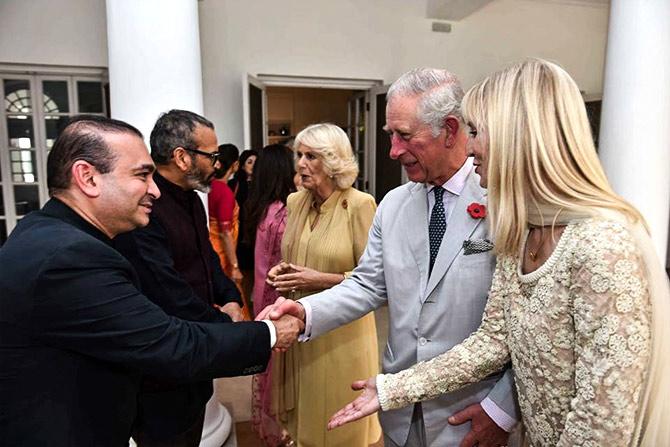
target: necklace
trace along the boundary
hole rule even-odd
[[[543,244],[545,235],[543,230],[541,228],[540,231],[540,239],[536,249],[532,250],[529,243],[531,238],[529,232],[529,235],[527,243],[526,242],[527,249],[529,256],[533,262],[535,262],[539,254],[539,252]],[[532,232],[539,228],[531,228],[531,232]]]

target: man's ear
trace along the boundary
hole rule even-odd
[[[88,162],[83,160],[76,160],[73,164],[71,169],[72,183],[83,193],[87,196],[93,198],[99,196],[101,192],[100,183],[101,180],[99,171],[92,165]]]
[[[444,127],[446,132],[445,141],[445,147],[449,148],[454,146],[456,144],[461,125],[460,121],[455,117],[449,114],[445,119],[445,125]]]
[[[192,161],[191,157],[184,148],[180,147],[176,147],[173,151],[172,155],[176,165],[180,170],[184,172],[188,171],[191,167]]]

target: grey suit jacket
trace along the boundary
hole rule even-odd
[[[450,349],[476,330],[480,326],[496,258],[489,252],[463,255],[463,241],[488,238],[484,220],[471,217],[466,210],[471,202],[485,203],[485,191],[479,185],[479,177],[472,169],[465,186],[449,218],[445,235],[432,272],[429,278],[428,205],[425,185],[409,182],[389,192],[378,207],[369,236],[367,247],[351,277],[332,288],[304,299],[312,308],[311,337],[315,337],[358,318],[375,309],[387,304],[389,309],[389,327],[388,342],[383,355],[383,372],[392,373],[405,369],[420,361],[428,360]],[[423,403],[422,407],[428,446],[457,446],[470,429],[469,424],[453,427],[446,421],[450,415],[474,403],[478,403],[488,396],[511,417],[518,419],[511,370],[502,375],[495,376],[457,391]],[[408,436],[413,408],[409,407],[380,413],[380,418],[384,431],[396,444],[403,445]]]

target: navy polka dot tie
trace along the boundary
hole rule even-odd
[[[433,190],[435,201],[431,214],[429,224],[430,261],[429,275],[431,273],[446,229],[446,223],[443,199],[444,189],[437,185]]]

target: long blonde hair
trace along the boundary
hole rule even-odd
[[[528,225],[564,224],[571,220],[594,216],[625,220],[640,249],[649,289],[652,312],[651,336],[652,350],[646,373],[644,391],[640,398],[633,439],[630,445],[648,447],[667,445],[670,439],[670,399],[670,357],[668,353],[670,329],[665,320],[670,310],[670,289],[667,277],[653,247],[643,218],[637,210],[613,192],[597,157],[582,98],[575,83],[565,71],[553,63],[537,59],[530,59],[494,74],[470,89],[462,101],[465,121],[487,132],[489,141],[488,196],[490,224],[495,236],[497,253],[505,255],[518,255]]]
[[[644,221],[639,212],[614,192],[609,184],[596,153],[583,99],[576,84],[564,70],[555,64],[539,59],[529,59],[493,74],[470,89],[463,99],[464,119],[487,133],[489,145],[488,178],[488,198],[491,230],[495,236],[497,254],[518,255],[529,222],[535,225],[553,225],[559,218],[592,216],[598,208],[618,210],[632,222]],[[539,216],[540,223],[531,219]],[[549,222],[545,221],[545,216],[550,216]]]

